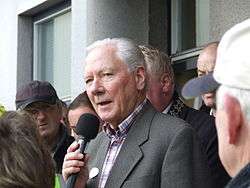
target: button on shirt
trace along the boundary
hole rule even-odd
[[[108,123],[104,123],[104,130],[110,139],[110,142],[108,150],[103,166],[98,188],[104,188],[110,172],[115,161],[118,155],[123,143],[127,136],[128,131],[130,127],[134,121],[136,117],[148,100],[146,98],[122,123],[118,125],[118,129],[116,130],[112,129]]]

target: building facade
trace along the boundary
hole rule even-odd
[[[176,79],[180,86],[188,79],[196,75],[196,60],[203,46],[209,42],[219,41],[224,32],[235,24],[250,17],[250,0],[133,0],[14,0],[1,2],[0,9],[0,79],[0,103],[4,105],[7,110],[15,110],[15,89],[34,79],[50,81],[58,92],[59,97],[65,101],[69,101],[84,90],[83,75],[85,48],[94,41],[100,39],[118,37],[127,37],[133,39],[139,44],[150,44],[166,52],[171,56],[176,75]]]

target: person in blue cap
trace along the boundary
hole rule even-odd
[[[202,96],[203,99],[207,99],[203,101],[209,102],[207,101],[210,101],[211,102],[209,107],[212,108],[209,110],[210,115],[216,116],[216,90],[218,89],[219,85],[219,83],[215,81],[214,77],[213,76],[213,72],[209,72],[211,73],[208,73],[192,79],[190,80],[183,86],[182,91],[182,96],[187,99],[194,98],[200,96]],[[204,105],[208,104],[209,103],[205,103]]]

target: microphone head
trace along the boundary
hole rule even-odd
[[[99,128],[100,123],[98,117],[94,115],[89,113],[84,113],[86,114],[81,115],[76,125],[76,131],[77,135],[81,136],[86,139],[89,140],[93,139],[97,136]]]

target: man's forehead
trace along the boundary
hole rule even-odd
[[[33,102],[35,103],[31,103],[31,104],[26,107],[28,108],[36,108],[47,107],[54,106],[54,105],[44,102]]]
[[[120,68],[125,68],[127,65],[119,58],[118,57],[115,53],[111,53],[107,52],[109,53],[105,53],[93,54],[97,56],[93,56],[90,58],[86,59],[85,66],[84,70],[85,74],[89,72],[96,71],[112,70]],[[91,55],[93,55],[92,53]]]
[[[199,56],[198,59],[197,64],[197,68],[200,69],[206,69],[206,71],[212,71],[214,68],[216,61],[217,49],[217,45],[211,45],[207,47],[206,47]]]
[[[215,61],[216,61],[215,57],[209,56],[210,55],[206,55],[202,56],[202,57],[198,59],[197,64],[198,71],[199,70],[206,71],[210,72],[213,71],[215,65]]]
[[[105,57],[114,56],[116,51],[116,48],[113,46],[109,45],[106,45],[102,46],[96,47],[89,52],[85,60],[86,62],[93,61],[94,61],[101,58]]]

